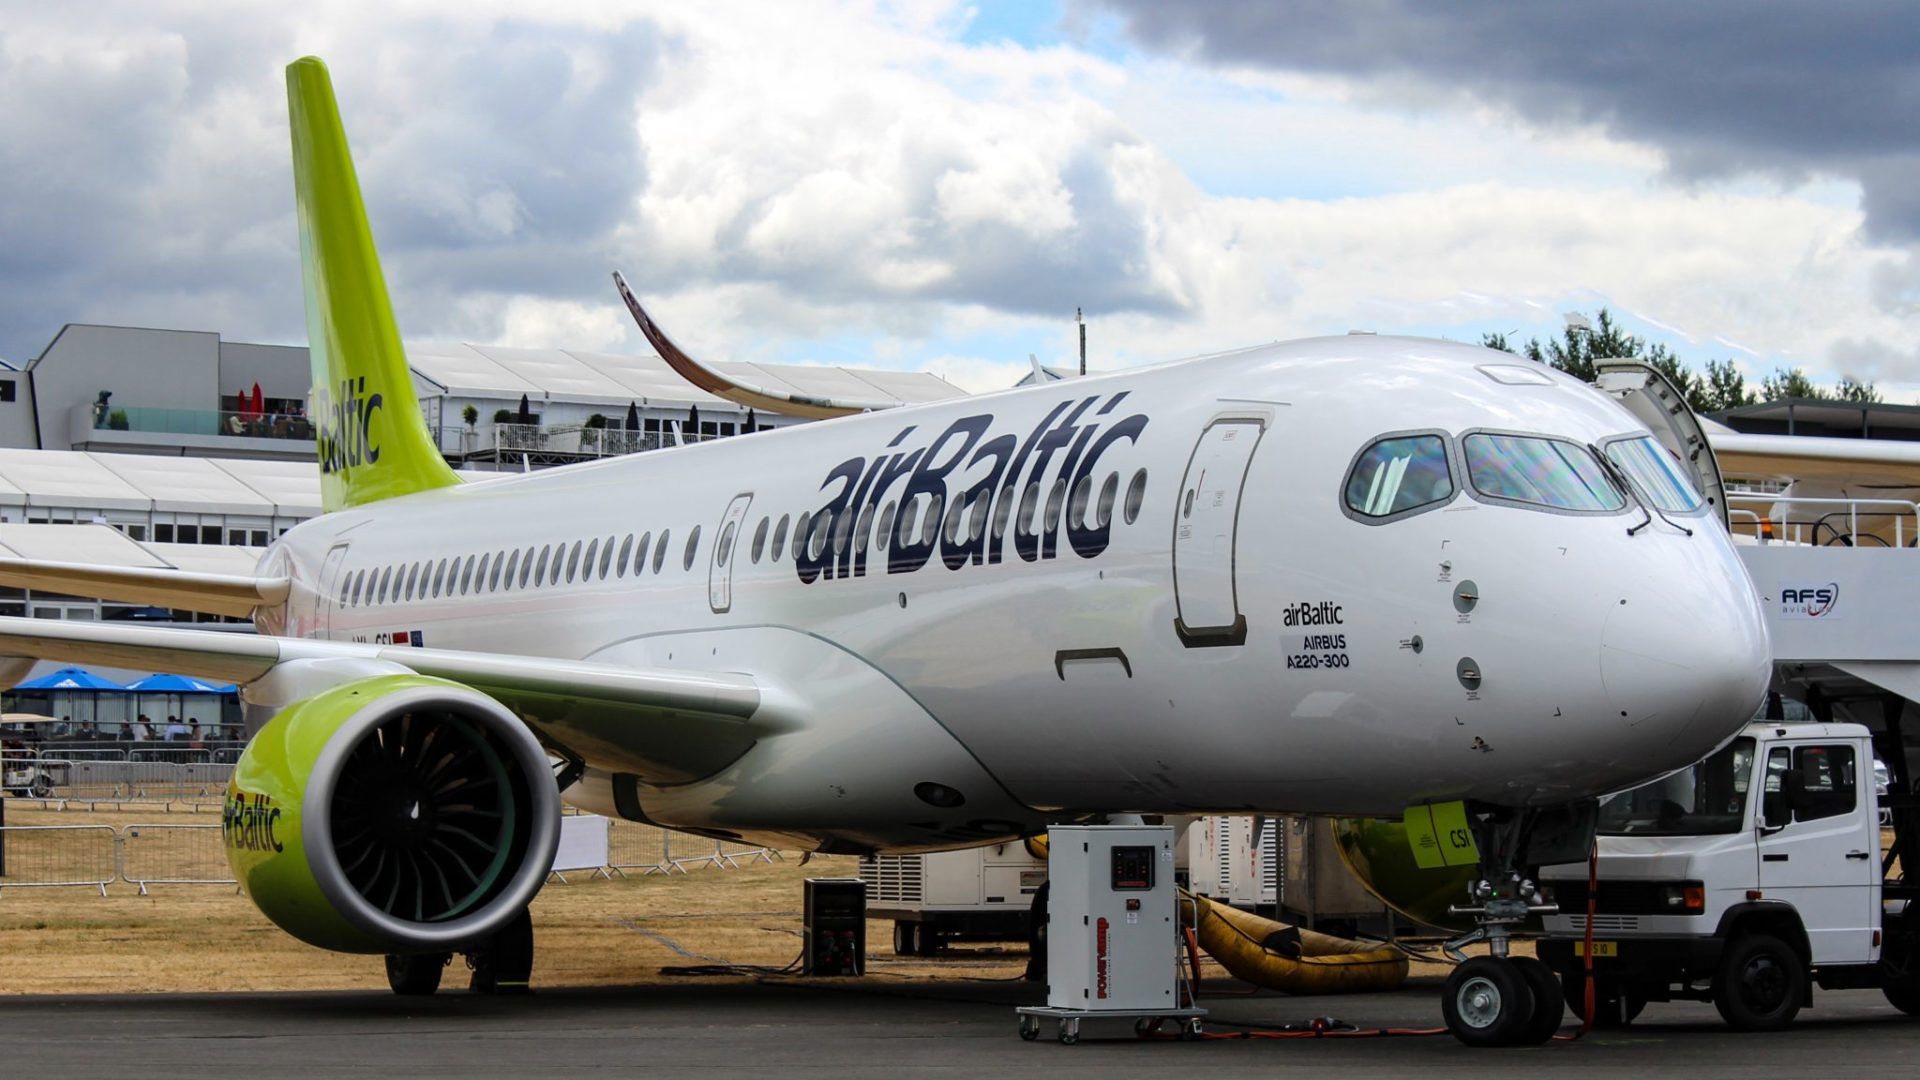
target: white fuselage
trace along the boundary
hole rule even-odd
[[[713,777],[663,779],[623,765],[618,732],[576,748],[590,769],[569,799],[682,827],[854,847],[921,847],[1030,828],[1074,811],[1395,813],[1412,802],[1465,798],[1510,805],[1547,804],[1614,790],[1700,759],[1747,720],[1767,681],[1769,651],[1752,586],[1723,529],[1705,515],[1641,524],[1642,511],[1570,514],[1486,501],[1467,485],[1456,441],[1469,430],[1549,435],[1586,445],[1642,429],[1626,411],[1568,378],[1509,385],[1480,369],[1524,361],[1453,343],[1357,336],[1298,342],[509,477],[333,513],[290,532],[266,558],[296,583],[288,607],[262,615],[267,632],[362,641],[400,634],[427,646],[753,675],[787,723]],[[1348,470],[1362,447],[1386,432],[1442,431],[1455,441],[1450,502],[1376,524],[1343,510]],[[504,588],[494,581],[501,553],[567,551],[559,582]],[[435,592],[431,569],[409,599],[374,599],[388,567],[457,567]],[[589,574],[571,565],[574,546],[597,542]],[[914,792],[924,782],[959,793],[957,806]]]

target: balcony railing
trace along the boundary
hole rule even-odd
[[[497,423],[492,426],[495,447],[502,453],[532,452],[597,457],[618,456],[679,445],[712,440],[720,436],[706,435],[689,435],[682,439],[674,434],[627,430],[619,428],[596,428],[583,425],[560,425],[550,426]]]
[[[219,410],[201,410],[130,406],[111,406],[104,409],[90,404],[76,407],[75,416],[82,426],[101,431],[118,431],[220,437],[264,438],[312,441],[314,433],[311,423],[303,416],[246,414]]]

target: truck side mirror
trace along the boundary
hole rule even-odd
[[[1788,806],[1797,813],[1808,810],[1811,806],[1811,800],[1806,785],[1806,775],[1803,769],[1795,768],[1787,770],[1783,777],[1782,787]]]
[[[1776,831],[1790,824],[1792,816],[1791,808],[1784,792],[1766,792],[1763,799],[1763,824],[1766,829]]]

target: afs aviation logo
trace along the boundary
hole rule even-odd
[[[1833,616],[1840,591],[1836,582],[1828,582],[1820,584],[1782,585],[1780,592],[1780,615],[1785,618],[1808,619],[1828,618]]]

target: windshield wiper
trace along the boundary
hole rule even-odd
[[[1589,449],[1601,463],[1603,468],[1618,487],[1623,488],[1627,494],[1641,509],[1645,516],[1642,522],[1626,530],[1629,536],[1635,535],[1652,523],[1653,517],[1657,515],[1660,519],[1689,537],[1693,536],[1693,530],[1675,521],[1650,499],[1643,498],[1621,468],[1596,447],[1589,445]]]

